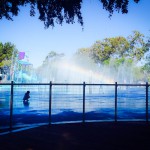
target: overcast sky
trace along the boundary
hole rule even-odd
[[[47,55],[50,51],[55,51],[59,53],[63,53],[68,56],[72,55],[80,48],[85,48],[89,47],[93,45],[95,41],[105,39],[103,38],[109,37],[122,36],[126,37],[132,33],[132,31],[137,30],[147,36],[150,36],[150,0],[140,0],[139,4],[136,4],[130,1],[129,10],[128,14],[115,13],[110,20],[108,12],[102,9],[102,5],[99,2],[99,0],[84,0],[82,8],[82,14],[84,22],[84,31],[78,23],[67,25],[69,24],[57,25],[53,28],[45,29],[43,22],[37,19],[38,15],[35,17],[30,17],[28,7],[21,7],[19,15],[16,17],[14,17],[14,21],[8,21],[5,19],[0,20],[0,42],[4,43],[9,42],[13,43],[19,51],[24,51],[29,57],[29,62],[33,63],[34,67],[38,67],[44,60]]]

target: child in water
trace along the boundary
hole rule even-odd
[[[23,98],[23,102],[28,102],[30,97],[29,93],[30,95],[30,91],[27,91],[24,96]]]

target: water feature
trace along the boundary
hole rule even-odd
[[[62,57],[64,58],[54,58],[46,61],[37,71],[38,77],[40,78],[40,82],[48,83],[52,81],[56,83],[83,83],[83,81],[87,83],[116,83],[114,82],[123,83],[132,83],[136,82],[133,78],[133,67],[126,64],[122,64],[116,70],[111,62],[110,65],[101,65],[94,63],[91,59],[87,57],[79,58],[74,57],[70,58]]]
[[[49,123],[49,85],[14,85],[13,111],[13,126],[17,126],[32,125],[38,123]],[[52,123],[65,122],[83,122],[83,84],[79,85],[52,85],[52,92],[51,119]],[[110,86],[106,85],[90,85],[89,84],[85,86],[85,121],[115,121],[115,89],[114,85]],[[127,121],[125,120],[132,121],[146,121],[146,101],[145,86],[128,86],[128,88],[121,88],[121,86],[118,86],[117,103],[117,120],[120,121]],[[1,92],[0,93],[0,98],[1,96],[0,103],[0,128],[9,127],[10,111],[10,86],[8,87],[0,87]],[[31,94],[30,102],[28,106],[24,105],[22,100],[24,93],[30,88]],[[91,87],[92,91],[90,94],[89,90],[89,86]],[[66,90],[66,86],[68,86],[67,88],[72,90]]]
[[[62,58],[58,60],[57,59],[49,61],[37,70],[37,74],[38,82],[43,83],[49,83],[51,80],[53,84],[52,89],[52,95],[51,93],[52,101],[51,110],[50,112],[49,99],[49,84],[41,85],[14,85],[13,104],[13,111],[12,124],[16,126],[17,125],[23,125],[39,123],[48,123],[50,118],[49,119],[49,114],[51,111],[51,119],[52,123],[61,122],[66,122],[75,121],[83,122],[83,113],[84,113],[85,121],[114,121],[115,117],[115,81],[127,83],[128,79],[132,77],[132,69],[125,65],[119,68],[118,72],[114,72],[110,67],[99,66],[90,60],[85,58],[80,60],[78,59],[71,59],[71,61],[65,58]],[[117,120],[145,120],[146,116],[145,93],[145,86],[138,86],[133,87],[119,86],[117,87],[118,91],[117,96],[118,99],[117,104]],[[2,127],[9,126],[10,122],[10,102],[11,90],[9,85],[1,85],[0,90],[0,107],[0,128]],[[31,96],[29,105],[24,105],[22,101],[23,95],[28,90],[30,90]],[[84,89],[83,80],[86,83],[90,83],[85,86],[85,111],[83,105],[83,87]],[[78,83],[78,85],[72,85],[67,83]],[[107,84],[113,84],[111,85],[102,85],[102,83]],[[94,82],[100,85],[93,85]],[[54,83],[64,83],[62,84],[56,84]]]

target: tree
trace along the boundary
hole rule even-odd
[[[90,57],[95,60],[95,62],[99,63],[103,63],[107,61],[111,58],[117,58],[126,57],[124,56],[128,55],[129,44],[127,40],[125,39],[127,38],[121,37],[115,37],[111,38],[105,38],[104,40],[100,41],[96,41],[93,45],[90,50],[91,50],[90,55],[91,55]]]
[[[83,56],[84,55],[88,56],[98,64],[100,64],[97,66],[100,66],[100,70],[107,70],[108,74],[111,74],[112,78],[115,78],[113,79],[122,83],[126,81],[128,81],[131,83],[138,81],[145,81],[148,77],[148,72],[144,71],[146,70],[150,72],[150,56],[146,58],[148,62],[143,68],[138,66],[137,67],[137,63],[141,61],[144,57],[148,51],[148,49],[146,39],[144,35],[137,31],[134,31],[131,35],[126,38],[124,37],[118,37],[106,38],[103,40],[96,41],[90,48],[85,48],[79,49],[77,53],[75,54]],[[84,57],[80,57],[83,58],[84,60]]]
[[[49,52],[44,61],[45,64],[46,62],[46,64],[50,62],[51,61],[55,61],[65,56],[64,55],[63,53],[59,53],[61,54],[54,52],[56,51],[52,51],[50,52]]]
[[[130,64],[131,62],[131,60],[135,62],[136,63],[140,61],[148,50],[147,44],[144,35],[137,31],[133,31],[132,35],[128,36],[127,38],[119,36],[119,37],[106,38],[103,40],[96,41],[90,48],[85,48],[79,49],[77,53],[75,54],[82,55],[87,55],[91,58],[97,63],[104,64],[109,64],[110,59],[117,59],[116,63],[118,64],[119,62],[122,63],[127,60]]]
[[[50,51],[52,52],[49,52],[47,56],[46,56],[44,61],[43,62],[42,66],[40,66],[37,70],[38,76],[43,79],[46,80],[45,82],[52,80],[55,80],[56,76],[55,76],[57,73],[59,62],[61,62],[62,58],[63,60],[64,54],[62,53],[58,53],[54,51]]]
[[[129,56],[135,60],[133,61],[140,61],[143,57],[145,53],[149,50],[147,46],[147,42],[145,42],[145,36],[138,31],[133,31],[133,34],[128,37],[127,38],[129,42],[130,45],[128,53],[131,55]]]
[[[4,77],[4,74],[6,74],[10,72],[10,69],[13,63],[17,56],[18,51],[16,49],[14,45],[8,42],[3,44],[3,43],[0,42],[0,75],[1,73],[0,79],[1,81]]]
[[[0,3],[0,19],[2,19],[4,17],[9,20],[13,20],[13,16],[17,16],[20,10],[20,6],[25,6],[29,4],[30,6],[30,16],[35,16],[35,10],[36,6],[38,11],[39,11],[39,19],[44,22],[45,28],[48,28],[49,26],[53,26],[56,24],[55,23],[63,25],[62,24],[65,20],[67,24],[73,23],[72,24],[75,22],[75,18],[76,16],[78,21],[82,26],[83,24],[83,20],[81,11],[81,7],[83,2],[83,0],[1,0]],[[103,10],[104,9],[109,12],[110,16],[112,15],[114,11],[122,12],[124,15],[124,13],[128,13],[128,8],[129,0],[100,0],[103,6]],[[132,0],[136,3],[137,3],[141,0]]]
[[[150,81],[150,55],[148,52],[145,58],[145,63],[143,67],[142,66],[142,70],[147,78],[148,78],[149,83]],[[148,40],[146,45],[149,50],[150,47],[150,40],[149,40]],[[148,38],[150,39],[150,37]]]
[[[15,57],[17,53],[17,50],[16,50],[14,45],[8,42],[6,43],[2,44],[4,43],[0,43],[0,67],[4,67],[4,64],[6,66],[10,66],[11,65],[11,61],[13,53],[14,52]]]
[[[75,64],[81,67],[89,70],[90,68],[90,70],[93,69],[93,71],[96,66],[95,61],[94,63],[94,59],[92,59],[92,53],[91,48],[82,48],[78,49],[78,50],[75,54],[72,59]]]

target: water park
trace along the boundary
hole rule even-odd
[[[150,22],[147,18],[149,19],[150,1],[134,0],[100,0],[91,1],[87,0],[44,0],[40,1],[28,0],[19,0],[15,1],[5,0],[0,2],[0,106],[0,150],[7,150],[102,150],[149,150],[150,146],[149,138],[150,132],[150,38],[149,33]],[[44,26],[40,26],[42,22]]]

